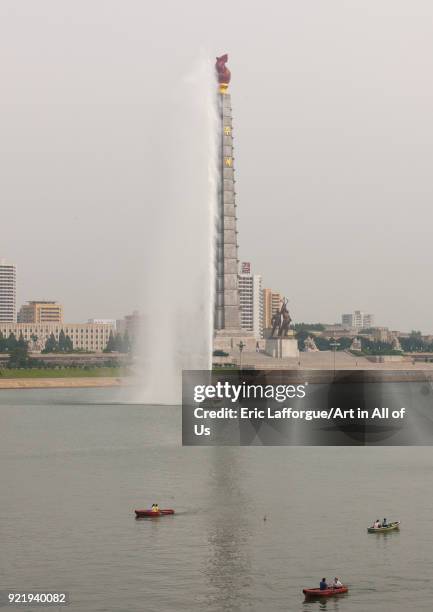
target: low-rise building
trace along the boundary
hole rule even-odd
[[[112,325],[115,330],[116,328],[116,320],[114,319],[100,318],[90,318],[89,320],[88,318],[88,323],[95,324],[105,324]]]
[[[53,334],[57,341],[62,330],[66,336],[69,336],[72,342],[74,350],[78,349],[86,351],[97,352],[103,351],[106,348],[110,334],[114,329],[112,324],[80,323],[0,323],[0,333],[7,337],[12,333],[18,338],[22,335],[25,341],[29,343],[30,350],[39,351],[43,349],[48,338]]]
[[[393,338],[393,335],[387,327],[375,327],[375,328],[371,330],[371,332],[370,336],[372,336],[373,340],[377,342],[384,342],[388,343],[392,342]]]
[[[336,323],[334,324],[324,324],[324,329],[321,331],[316,331],[314,332],[316,336],[321,336],[325,338],[351,337],[355,337],[358,332],[352,328],[348,326]]]

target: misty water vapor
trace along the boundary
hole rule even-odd
[[[218,129],[214,67],[209,59],[201,59],[192,71],[179,80],[173,93],[172,103],[166,107],[160,141],[155,148],[154,164],[164,165],[166,182],[151,191],[154,201],[149,203],[149,222],[143,246],[143,276],[140,280],[142,297],[140,311],[143,315],[139,362],[139,395],[136,399],[141,402],[171,404],[180,402],[182,369],[208,369],[211,365],[213,324],[214,266],[214,241],[217,189],[217,147]],[[145,168],[144,172],[152,172],[152,168]]]

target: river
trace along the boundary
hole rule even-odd
[[[0,478],[1,588],[25,591],[36,589],[70,591],[70,612],[195,611],[272,611],[399,612],[431,610],[433,606],[432,449],[425,447],[181,447],[181,408],[123,404],[117,389],[1,390],[0,394]],[[322,575],[330,579],[336,575],[349,585],[349,594],[319,602],[304,602],[301,588],[317,586]],[[176,509],[176,516],[136,520],[132,511],[155,503]],[[374,519],[402,520],[401,531],[383,535],[367,534],[366,528]]]

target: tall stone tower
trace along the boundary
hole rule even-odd
[[[228,90],[231,75],[226,65],[228,54],[217,58],[216,66],[218,85],[218,103],[220,127],[220,136],[219,159],[220,168],[216,240],[216,280],[214,326],[217,332],[229,334],[235,334],[240,332],[240,310],[238,280],[238,251],[236,221],[236,214],[232,127],[232,118],[231,97]]]

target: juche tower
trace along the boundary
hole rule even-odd
[[[217,58],[216,65],[218,88],[218,103],[220,130],[219,163],[220,167],[218,191],[218,203],[216,237],[216,282],[214,324],[216,335],[225,337],[240,335],[240,310],[238,280],[238,248],[237,237],[233,147],[231,97],[228,91],[231,75],[230,71],[227,67],[228,54]]]

